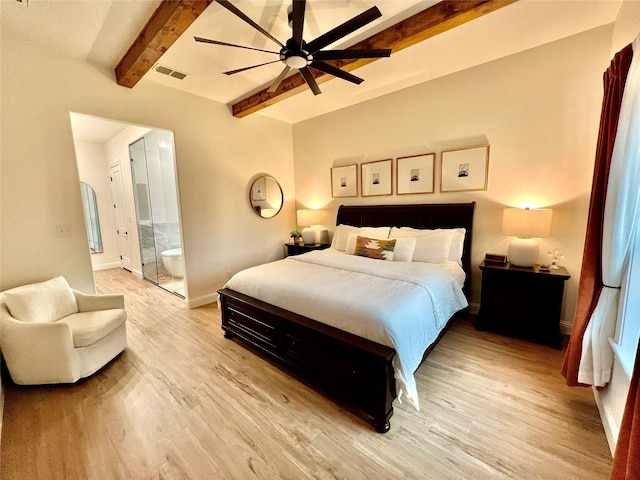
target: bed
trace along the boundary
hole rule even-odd
[[[245,270],[236,274],[218,294],[225,337],[238,339],[250,348],[276,362],[301,380],[309,383],[339,403],[368,419],[380,433],[389,431],[394,399],[406,399],[418,409],[418,401],[413,374],[424,357],[444,334],[455,316],[466,309],[470,283],[471,248],[474,202],[459,204],[435,204],[356,206],[341,206],[338,211],[334,241],[331,249],[313,252]],[[386,231],[392,238],[416,236],[410,229],[420,229],[430,234],[434,231],[449,235],[449,231],[464,229],[456,262],[445,259],[441,265],[413,262],[373,260],[341,251],[338,245],[352,227],[371,227],[349,235],[348,252],[357,236],[367,232],[372,238],[388,238],[371,232]],[[394,255],[400,255],[398,239]],[[416,242],[411,237],[405,242]]]

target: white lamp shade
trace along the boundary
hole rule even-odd
[[[516,236],[509,245],[508,250],[508,257],[511,264],[523,267],[530,267],[536,264],[539,254],[539,246],[534,238],[541,238],[548,237],[550,233],[552,214],[552,209],[528,209],[506,208],[503,212],[503,224],[502,231],[503,235]]]
[[[318,224],[319,219],[319,215],[317,210],[306,209],[297,210],[297,223],[299,226],[306,227]]]
[[[550,233],[552,214],[552,209],[528,209],[506,208],[503,212],[503,218],[502,235],[515,236],[522,238],[541,238],[548,237]]]

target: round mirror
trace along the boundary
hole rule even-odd
[[[283,192],[277,180],[270,176],[264,175],[256,178],[251,185],[249,195],[250,203],[255,213],[263,218],[271,218],[278,214],[283,205]]]

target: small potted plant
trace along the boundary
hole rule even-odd
[[[302,235],[300,231],[296,230],[294,230],[290,232],[290,236],[292,239],[292,243],[295,244],[300,244]]]

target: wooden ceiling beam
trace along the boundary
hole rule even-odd
[[[391,48],[394,53],[506,6],[518,0],[446,0],[438,3],[354,45],[349,49],[382,49]],[[232,105],[232,112],[234,116],[240,118],[259,111],[303,91],[308,88],[300,73],[284,79],[275,93],[269,93],[266,88]],[[328,62],[346,71],[351,71],[379,59],[355,59],[349,60]],[[314,76],[319,85],[336,77],[311,69]]]
[[[138,82],[153,66],[166,51],[184,32],[208,6],[214,0],[162,0],[160,4],[134,42],[115,68],[116,79],[118,84],[132,89]]]

